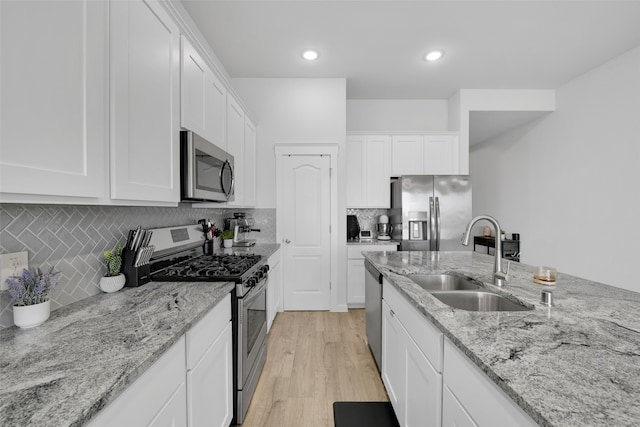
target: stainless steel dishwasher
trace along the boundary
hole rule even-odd
[[[367,340],[379,371],[381,366],[382,330],[382,274],[367,260],[365,260],[365,307],[366,329]]]

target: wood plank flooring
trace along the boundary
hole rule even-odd
[[[332,405],[334,401],[389,401],[366,341],[364,309],[358,309],[343,313],[321,312],[286,312],[278,313],[268,337],[268,357],[242,427],[330,427],[334,426]]]

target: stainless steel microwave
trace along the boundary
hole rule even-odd
[[[180,142],[181,146],[181,201],[201,201],[222,202],[234,200],[234,158],[230,154],[193,132],[185,130],[181,132]]]

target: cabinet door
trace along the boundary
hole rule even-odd
[[[107,42],[108,2],[83,0],[65,2],[0,1],[0,38],[2,42],[2,58],[0,65],[0,192],[9,193],[97,198],[105,196],[106,171],[108,147],[107,116]]]
[[[207,66],[186,38],[182,35],[181,40],[181,123],[182,127],[190,130],[208,139],[205,131],[205,87]]]
[[[365,196],[367,207],[386,208],[390,208],[390,164],[391,140],[389,136],[384,135],[382,136],[368,136],[366,141],[364,153],[365,163],[365,173],[366,191]]]
[[[182,127],[194,131],[216,146],[226,149],[225,133],[226,117],[226,88],[207,65],[195,49],[183,35],[181,41],[181,123]]]
[[[442,377],[433,367],[408,334],[403,330],[406,347],[406,395],[405,393],[406,405],[405,426],[410,427],[439,427],[441,423],[442,381]]]
[[[269,262],[270,269],[268,275],[268,288],[267,292],[268,308],[268,330],[270,330],[273,321],[280,310],[280,306],[282,281],[282,275],[280,259],[280,254],[276,253],[270,257]]]
[[[366,207],[365,172],[364,166],[365,160],[363,155],[366,136],[348,136],[346,146],[347,177],[346,186],[346,207]]]
[[[161,410],[151,423],[149,423],[149,427],[186,427],[187,425],[186,409],[187,403],[185,384],[183,383]]]
[[[453,135],[424,135],[424,168],[423,173],[429,175],[435,175],[439,174],[446,175],[459,173],[458,144],[458,137]]]
[[[233,417],[233,391],[232,374],[233,370],[232,359],[232,327],[231,322],[227,322],[227,326],[195,366],[187,374],[189,425],[195,427],[207,425],[212,426],[228,427]]]
[[[248,207],[256,207],[256,170],[257,166],[256,157],[256,127],[245,115],[244,148],[244,155],[245,159],[244,164],[244,205]]]
[[[235,178],[234,191],[234,200],[228,204],[231,205],[240,206],[244,204],[244,175],[245,171],[244,162],[244,132],[245,128],[244,121],[244,112],[240,105],[232,96],[228,95],[227,98],[227,150],[234,158],[234,174]]]
[[[164,202],[178,202],[180,198],[179,183],[179,75],[180,67],[179,30],[166,11],[157,1],[147,0],[111,1],[111,198],[117,199]]]
[[[400,324],[394,314],[383,299],[382,308],[383,317],[382,322],[382,363],[381,373],[382,379],[400,425],[405,427],[405,413],[406,367],[406,356],[405,345]]]
[[[453,395],[447,386],[443,386],[443,404],[442,427],[477,427],[477,425]]]
[[[423,159],[424,155],[423,148],[423,135],[403,135],[401,136],[393,136],[392,145],[392,168],[391,172],[392,176],[396,176],[418,174],[423,174]]]
[[[359,308],[364,307],[365,301],[365,274],[364,259],[348,259],[348,272],[347,301],[349,308]]]

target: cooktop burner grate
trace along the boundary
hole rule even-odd
[[[180,261],[161,270],[152,275],[155,280],[160,280],[164,277],[170,278],[174,280],[179,278],[192,279],[228,279],[239,278],[261,260],[261,255],[248,254],[246,255],[205,255]]]

